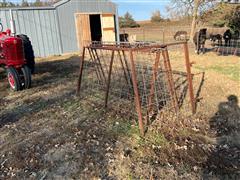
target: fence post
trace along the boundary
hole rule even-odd
[[[189,57],[189,54],[188,45],[186,41],[183,45],[185,58],[185,62],[187,73],[188,86],[190,99],[191,102],[192,112],[194,115],[196,112],[196,104],[194,95],[193,88],[192,78],[193,76],[191,72],[191,65]]]
[[[165,42],[165,30],[163,28],[163,34],[162,32],[163,36],[163,45]]]
[[[143,27],[143,41],[145,41],[145,29]]]

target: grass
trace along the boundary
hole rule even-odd
[[[32,89],[15,93],[10,93],[4,96],[3,101],[0,101],[1,109],[0,115],[10,118],[13,113],[17,115],[16,121],[13,129],[5,127],[1,129],[2,140],[0,146],[5,152],[11,151],[17,147],[35,147],[39,146],[39,150],[33,150],[34,154],[43,149],[41,156],[34,158],[41,163],[44,159],[40,159],[53,150],[62,152],[63,147],[68,147],[69,143],[74,143],[73,148],[69,150],[67,159],[63,159],[63,163],[69,163],[69,167],[76,162],[80,165],[75,169],[71,170],[67,169],[78,179],[80,174],[88,175],[91,180],[91,173],[97,174],[108,168],[115,174],[117,179],[149,179],[152,168],[154,176],[159,180],[162,175],[167,179],[174,179],[165,177],[170,175],[176,171],[180,174],[191,173],[196,160],[200,166],[206,161],[207,155],[197,144],[209,144],[210,141],[206,138],[205,131],[202,130],[208,121],[204,119],[193,120],[191,124],[184,128],[176,125],[171,127],[178,128],[172,131],[168,123],[155,129],[151,124],[144,138],[140,136],[138,125],[134,124],[134,120],[127,117],[123,117],[110,110],[106,112],[102,106],[104,99],[104,95],[101,90],[86,88],[82,88],[82,98],[75,97],[75,80],[77,79],[79,58],[75,57],[70,61],[57,62],[49,60],[49,63],[42,62],[38,64],[41,69],[33,78],[34,85]],[[236,57],[220,57],[213,53],[201,56],[191,55],[191,59],[197,60],[196,69],[207,71],[206,81],[204,82],[201,94],[207,104],[202,103],[204,110],[210,111],[207,105],[213,100],[216,105],[223,100],[220,98],[226,96],[230,93],[238,95],[238,87],[240,67],[237,66],[238,60]],[[18,156],[14,154],[7,157],[10,163],[6,164],[6,168],[17,163],[23,163],[35,168],[37,173],[41,173],[44,169],[50,174],[57,174],[59,169],[65,166],[58,162],[48,163],[43,167],[29,164],[24,158],[19,160],[15,157]],[[125,147],[129,147],[132,157],[122,157]],[[193,149],[173,149],[176,147],[188,146],[190,143],[195,145]],[[124,100],[118,102],[124,110],[125,104],[129,105],[130,101]],[[114,161],[105,165],[104,161],[111,160],[110,156],[114,156]],[[83,172],[81,164],[89,168],[87,172]],[[44,74],[49,71],[50,75],[46,81]],[[67,68],[65,75],[60,77],[62,70]],[[113,147],[115,150],[104,151],[109,146]],[[170,171],[169,165],[179,167]],[[121,171],[115,173],[115,167],[119,166]],[[176,52],[173,58],[178,59],[180,55]],[[180,62],[175,60],[176,66],[181,67]],[[61,144],[62,147],[54,148],[56,143]],[[8,92],[6,89],[0,88],[0,92]],[[195,131],[190,128],[199,127],[199,131]],[[100,145],[93,145],[97,140]],[[90,166],[93,162],[95,170]],[[167,168],[162,172],[159,171],[165,167]],[[0,161],[5,160],[0,155]],[[125,167],[126,171],[125,174],[119,172],[123,172]],[[23,102],[27,105],[22,107]],[[231,82],[229,78],[235,80]],[[113,163],[114,169],[110,164]],[[83,78],[84,82],[88,80]],[[226,79],[230,81],[225,83]],[[28,135],[29,128],[31,131]],[[42,131],[45,129],[49,131]]]
[[[195,66],[196,69],[208,71],[214,71],[219,73],[225,75],[231,79],[235,81],[240,81],[240,66],[235,65],[227,66],[213,65],[215,66],[205,67]]]
[[[139,129],[137,125],[133,125],[131,121],[127,121],[122,119],[118,119],[121,121],[117,121],[115,120],[111,123],[113,123],[110,129],[110,133],[114,135],[119,137],[119,136],[131,138],[133,144],[144,147],[145,146],[150,146],[152,145],[164,147],[168,145],[169,143],[168,141],[163,134],[157,131],[148,131],[143,138],[140,134],[140,133]]]

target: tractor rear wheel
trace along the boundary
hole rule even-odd
[[[6,71],[7,71],[7,76],[9,84],[12,90],[17,91],[21,90],[20,78],[18,73],[16,69],[12,67],[8,67]]]
[[[18,37],[22,39],[23,43],[25,58],[27,62],[27,65],[30,69],[32,74],[34,72],[35,66],[35,58],[33,48],[30,40],[28,36],[23,34],[19,34],[21,35],[17,35]]]
[[[21,68],[22,76],[23,74],[22,82],[21,84],[23,89],[29,89],[31,86],[31,71],[28,66],[24,66]]]

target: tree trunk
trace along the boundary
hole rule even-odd
[[[193,16],[191,28],[190,39],[191,42],[193,42],[193,39],[196,29],[198,14],[198,10],[200,5],[200,1],[202,0],[194,0],[194,7]]]

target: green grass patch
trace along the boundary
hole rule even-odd
[[[150,145],[161,146],[163,147],[168,145],[169,143],[168,141],[162,133],[153,131],[149,131],[148,134],[147,132],[144,138],[143,137],[140,143],[139,141],[140,145]]]
[[[113,135],[122,136],[131,136],[135,135],[140,136],[139,131],[137,126],[133,125],[132,124],[130,121],[128,121],[121,119],[119,119],[114,121],[110,128],[111,133],[115,134]]]
[[[195,68],[201,70],[206,71],[210,71],[208,70],[213,71],[218,72],[218,73],[226,75],[226,76],[235,81],[240,81],[240,65],[223,66],[216,65],[216,66],[205,67],[195,66]]]

